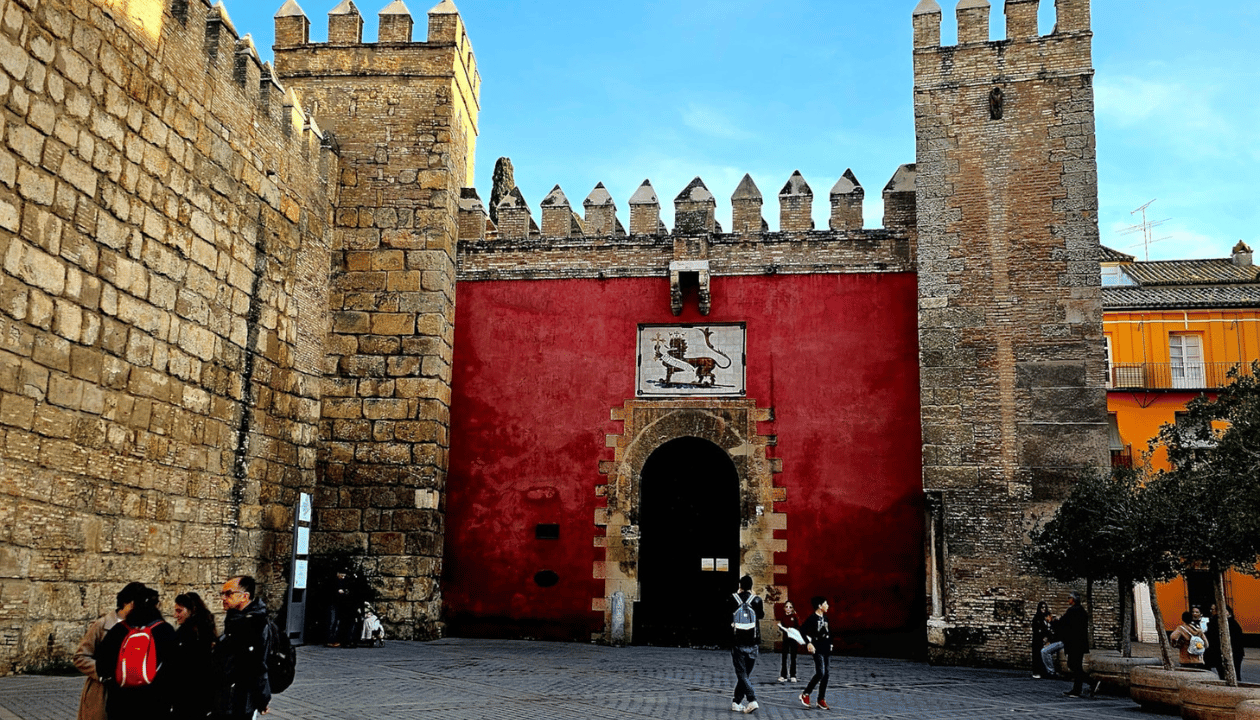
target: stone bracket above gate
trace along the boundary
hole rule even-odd
[[[672,260],[669,265],[671,296],[671,310],[674,316],[679,316],[683,310],[684,288],[693,280],[697,283],[700,313],[705,316],[709,315],[711,308],[710,275],[709,260]]]

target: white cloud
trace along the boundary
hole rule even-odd
[[[1111,141],[1133,146],[1144,146],[1147,152],[1175,154],[1180,157],[1200,160],[1237,158],[1241,155],[1260,156],[1249,140],[1255,111],[1222,89],[1228,85],[1228,78],[1213,78],[1213,82],[1199,83],[1174,79],[1155,81],[1129,76],[1101,78],[1096,82],[1095,103],[1100,135]]]
[[[754,138],[755,134],[741,127],[731,117],[714,107],[699,105],[692,103],[681,112],[683,122],[688,127],[714,137],[730,140],[750,140]]]

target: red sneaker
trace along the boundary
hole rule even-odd
[[[810,698],[808,693],[804,693],[800,695],[800,700],[804,706],[808,708],[811,706]]]
[[[817,707],[824,710],[830,710],[829,706],[824,699],[820,698],[817,703]]]

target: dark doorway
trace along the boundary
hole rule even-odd
[[[1216,604],[1215,588],[1216,576],[1208,570],[1191,570],[1184,573],[1187,591],[1186,610],[1196,606],[1200,608],[1204,616],[1208,616],[1210,607]],[[1227,604],[1232,604],[1232,584],[1227,575],[1225,588],[1226,592]]]
[[[696,438],[681,438],[663,444],[647,459],[640,478],[640,545],[639,564],[640,599],[634,609],[634,640],[639,644],[685,647],[715,647],[724,645],[730,633],[730,616],[724,611],[726,599],[737,589],[739,574],[739,481],[735,466],[727,454],[713,443]]]

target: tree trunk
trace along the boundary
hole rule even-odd
[[[1157,599],[1155,581],[1153,577],[1148,577],[1146,581],[1155,622],[1164,670],[1172,670],[1173,666],[1170,642],[1166,631],[1161,609]]]
[[[1087,626],[1088,630],[1087,637],[1087,651],[1093,649],[1094,635],[1094,614],[1093,591],[1094,582],[1092,578],[1087,578],[1086,591]]]
[[[1121,612],[1120,625],[1120,650],[1123,658],[1132,658],[1133,600],[1133,582],[1125,578],[1118,578],[1117,582]]]
[[[1211,567],[1215,581],[1215,595],[1216,599],[1219,634],[1220,652],[1220,660],[1226,685],[1230,687],[1238,687],[1238,680],[1233,661],[1233,649],[1231,643],[1228,623],[1229,615],[1226,603],[1224,571],[1219,569],[1214,562]],[[1215,638],[1209,638],[1210,643],[1218,640]]]

